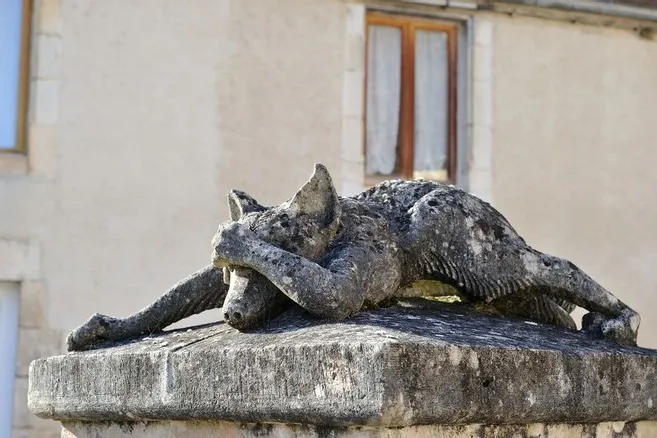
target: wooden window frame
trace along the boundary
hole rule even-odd
[[[19,80],[16,106],[17,116],[17,122],[15,144],[11,147],[6,147],[0,148],[0,153],[25,153],[27,149],[28,110],[30,77],[30,55],[33,9],[33,0],[22,0],[21,34],[20,39]]]
[[[458,154],[457,140],[458,134],[458,47],[459,27],[458,23],[414,16],[379,12],[369,10],[366,15],[366,31],[364,106],[364,131],[363,154],[367,157],[366,145],[367,141],[367,99],[369,60],[369,34],[371,25],[381,25],[399,27],[402,33],[401,52],[401,83],[400,106],[400,174],[382,176],[376,175],[366,175],[366,183],[374,183],[393,177],[399,177],[411,180],[414,176],[414,141],[415,79],[415,30],[422,30],[438,31],[446,34],[448,39],[448,134],[447,157],[447,179],[439,181],[452,184],[456,182]]]

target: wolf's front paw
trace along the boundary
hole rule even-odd
[[[589,312],[582,317],[582,330],[596,337],[602,337],[602,325],[607,319],[603,314],[596,312]]]
[[[82,325],[71,332],[67,338],[67,343],[68,351],[82,351],[92,349],[104,342],[111,340],[111,334],[117,324],[118,320],[108,316],[96,313]]]
[[[215,266],[220,267],[225,267],[231,265],[245,265],[246,259],[251,252],[250,243],[258,239],[253,232],[242,224],[234,222],[221,228],[216,234],[213,239],[213,248],[212,261]]]
[[[634,346],[636,345],[638,329],[640,322],[639,314],[627,308],[614,318],[609,319],[600,314],[595,312],[591,312],[585,315],[582,320],[582,329],[596,337],[612,340],[619,344]]]

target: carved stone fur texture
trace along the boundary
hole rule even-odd
[[[222,223],[212,241],[212,266],[207,267],[178,284],[149,307],[123,320],[96,315],[69,336],[69,350],[80,350],[158,330],[190,314],[222,305],[226,322],[239,330],[254,329],[275,315],[291,301],[320,317],[341,319],[399,296],[400,289],[419,280],[436,280],[454,286],[463,301],[483,304],[504,315],[521,317],[574,329],[575,325],[569,314],[577,305],[590,311],[583,319],[583,329],[599,338],[608,338],[622,344],[635,345],[640,316],[569,261],[539,252],[527,245],[503,216],[489,204],[474,196],[454,187],[427,180],[386,181],[354,197],[341,199],[337,194],[328,171],[323,165],[317,164],[309,181],[288,201],[278,206],[264,207],[243,191],[229,192],[230,221]],[[223,269],[223,282],[217,282],[219,269]]]

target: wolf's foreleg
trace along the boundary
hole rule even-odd
[[[326,267],[267,243],[257,238],[253,232],[239,224],[234,223],[220,232],[215,238],[215,262],[220,265],[228,264],[250,268],[262,274],[287,296],[308,311],[319,316],[340,319],[356,313],[362,306],[367,289],[371,284],[371,263],[366,263],[367,252],[356,247],[345,248],[342,254],[337,254],[328,262]],[[377,266],[386,261],[378,260]]]
[[[211,265],[192,274],[179,282],[163,295],[150,305],[136,313],[123,319],[115,318],[99,314],[95,314],[85,323],[71,332],[67,338],[68,351],[76,351],[92,349],[105,342],[111,341],[115,342],[146,334],[157,332],[174,323],[189,316],[214,308],[221,307],[229,286],[224,284],[222,270]]]

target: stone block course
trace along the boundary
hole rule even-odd
[[[41,0],[37,2],[38,6],[37,13],[37,26],[36,30],[38,34],[61,35],[62,31],[62,21],[60,13],[61,0]]]
[[[27,280],[21,282],[20,293],[20,326],[26,328],[39,328],[47,325],[46,314],[46,296],[44,283],[40,281],[33,281]]]
[[[17,358],[17,376],[27,376],[30,362],[40,357],[48,356],[57,354],[63,351],[63,333],[58,330],[43,328],[21,328],[19,331],[19,340]]]
[[[608,422],[597,425],[547,425],[541,424],[519,425],[430,425],[399,428],[350,427],[340,428],[315,427],[304,425],[264,424],[249,424],[221,422],[213,423],[156,422],[129,424],[102,424],[77,422],[65,424],[62,438],[94,438],[100,436],[107,438],[153,438],[157,437],[178,438],[188,437],[201,438],[229,437],[240,438],[270,437],[281,438],[435,438],[507,438],[632,438],[653,437],[657,431],[654,422],[623,423],[612,426]]]
[[[30,172],[32,176],[42,178],[52,179],[57,175],[58,159],[58,138],[57,127],[53,125],[37,124],[35,123],[30,126],[28,151]]]
[[[27,240],[6,239],[0,238],[0,278],[3,281],[20,281],[26,279],[38,279],[41,275],[40,259],[41,255],[39,245],[34,242]]]

